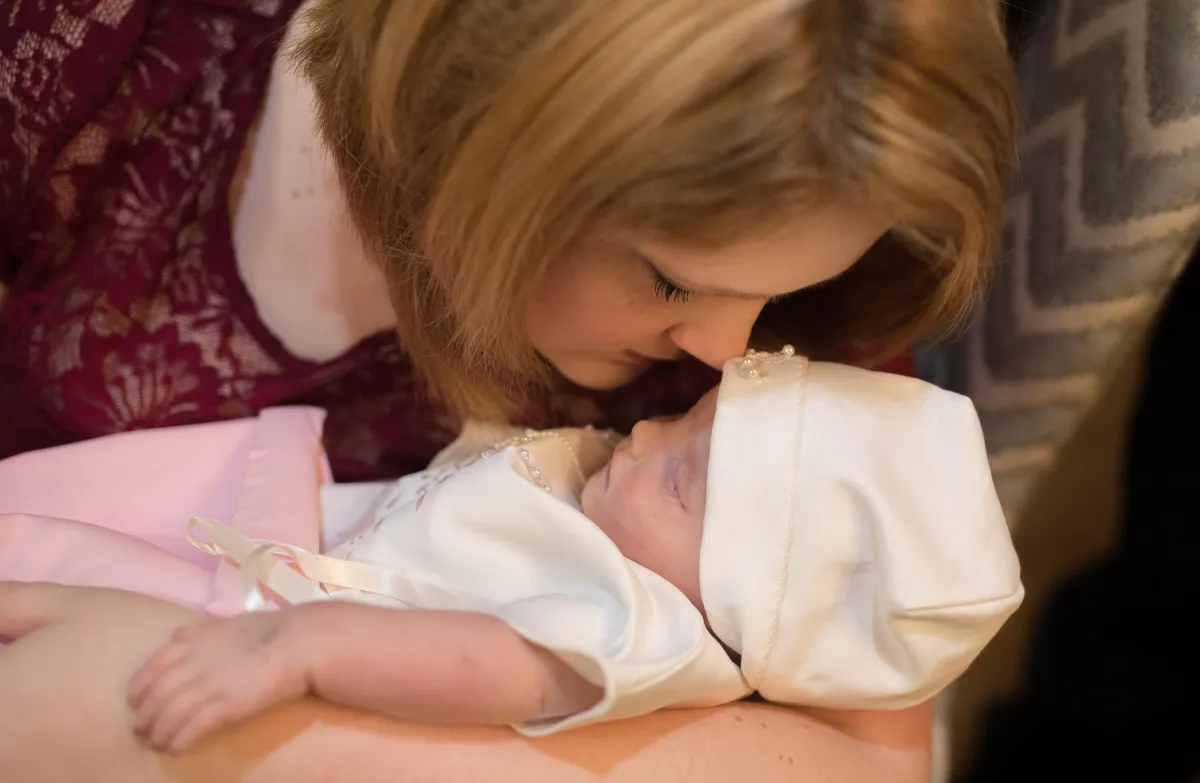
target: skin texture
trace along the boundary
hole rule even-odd
[[[841,713],[842,729],[824,722],[821,716],[756,704],[738,704],[712,710],[672,711],[531,742],[504,728],[456,729],[418,726],[347,710],[306,698],[219,732],[186,754],[172,758],[153,753],[131,733],[125,690],[136,668],[178,628],[197,619],[181,608],[135,594],[44,586],[37,590],[0,583],[0,634],[18,640],[0,651],[0,689],[7,707],[0,712],[0,779],[29,783],[128,783],[205,783],[216,780],[234,783],[365,783],[402,780],[465,783],[486,779],[498,783],[661,783],[664,779],[706,783],[751,780],[773,783],[886,781],[924,783],[929,775],[930,712],[927,705],[896,713]]]
[[[754,322],[769,299],[827,282],[849,269],[889,228],[887,220],[870,206],[843,198],[777,233],[719,249],[699,249],[652,242],[632,237],[609,237],[584,241],[576,251],[550,267],[530,301],[526,320],[532,345],[566,378],[586,388],[607,389],[623,386],[643,372],[651,361],[677,359],[688,353],[714,368],[744,352]]]

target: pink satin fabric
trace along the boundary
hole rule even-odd
[[[324,411],[308,407],[267,408],[256,417],[224,422],[124,433],[25,454],[0,461],[0,580],[45,581],[131,590],[218,615],[236,614],[241,606],[236,573],[231,565],[194,549],[186,540],[186,522],[195,515],[223,520],[248,536],[279,541],[312,550],[320,547],[320,486],[331,479],[320,441]]]

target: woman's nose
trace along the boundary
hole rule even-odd
[[[723,302],[686,322],[677,325],[668,331],[670,338],[677,347],[715,369],[720,369],[727,360],[741,355],[745,352],[753,327],[765,303],[760,301],[731,300]]]

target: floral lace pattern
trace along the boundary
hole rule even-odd
[[[264,92],[280,38],[299,0],[9,0],[0,11],[0,280],[9,289],[0,312],[0,456],[133,429],[180,425],[244,416],[274,404],[311,404],[327,409],[326,446],[339,479],[362,479],[417,471],[455,436],[460,424],[432,404],[391,335],[376,335],[328,364],[308,363],[289,354],[263,326],[237,273],[231,238],[228,196],[238,157]],[[716,381],[713,372],[689,365],[656,368],[638,383],[604,396],[574,390],[531,403],[525,425],[540,426],[589,423],[625,428],[644,415],[682,411]]]

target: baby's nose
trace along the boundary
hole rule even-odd
[[[629,440],[630,456],[635,460],[642,461],[650,452],[650,448],[659,425],[655,420],[641,420],[633,427]]]

